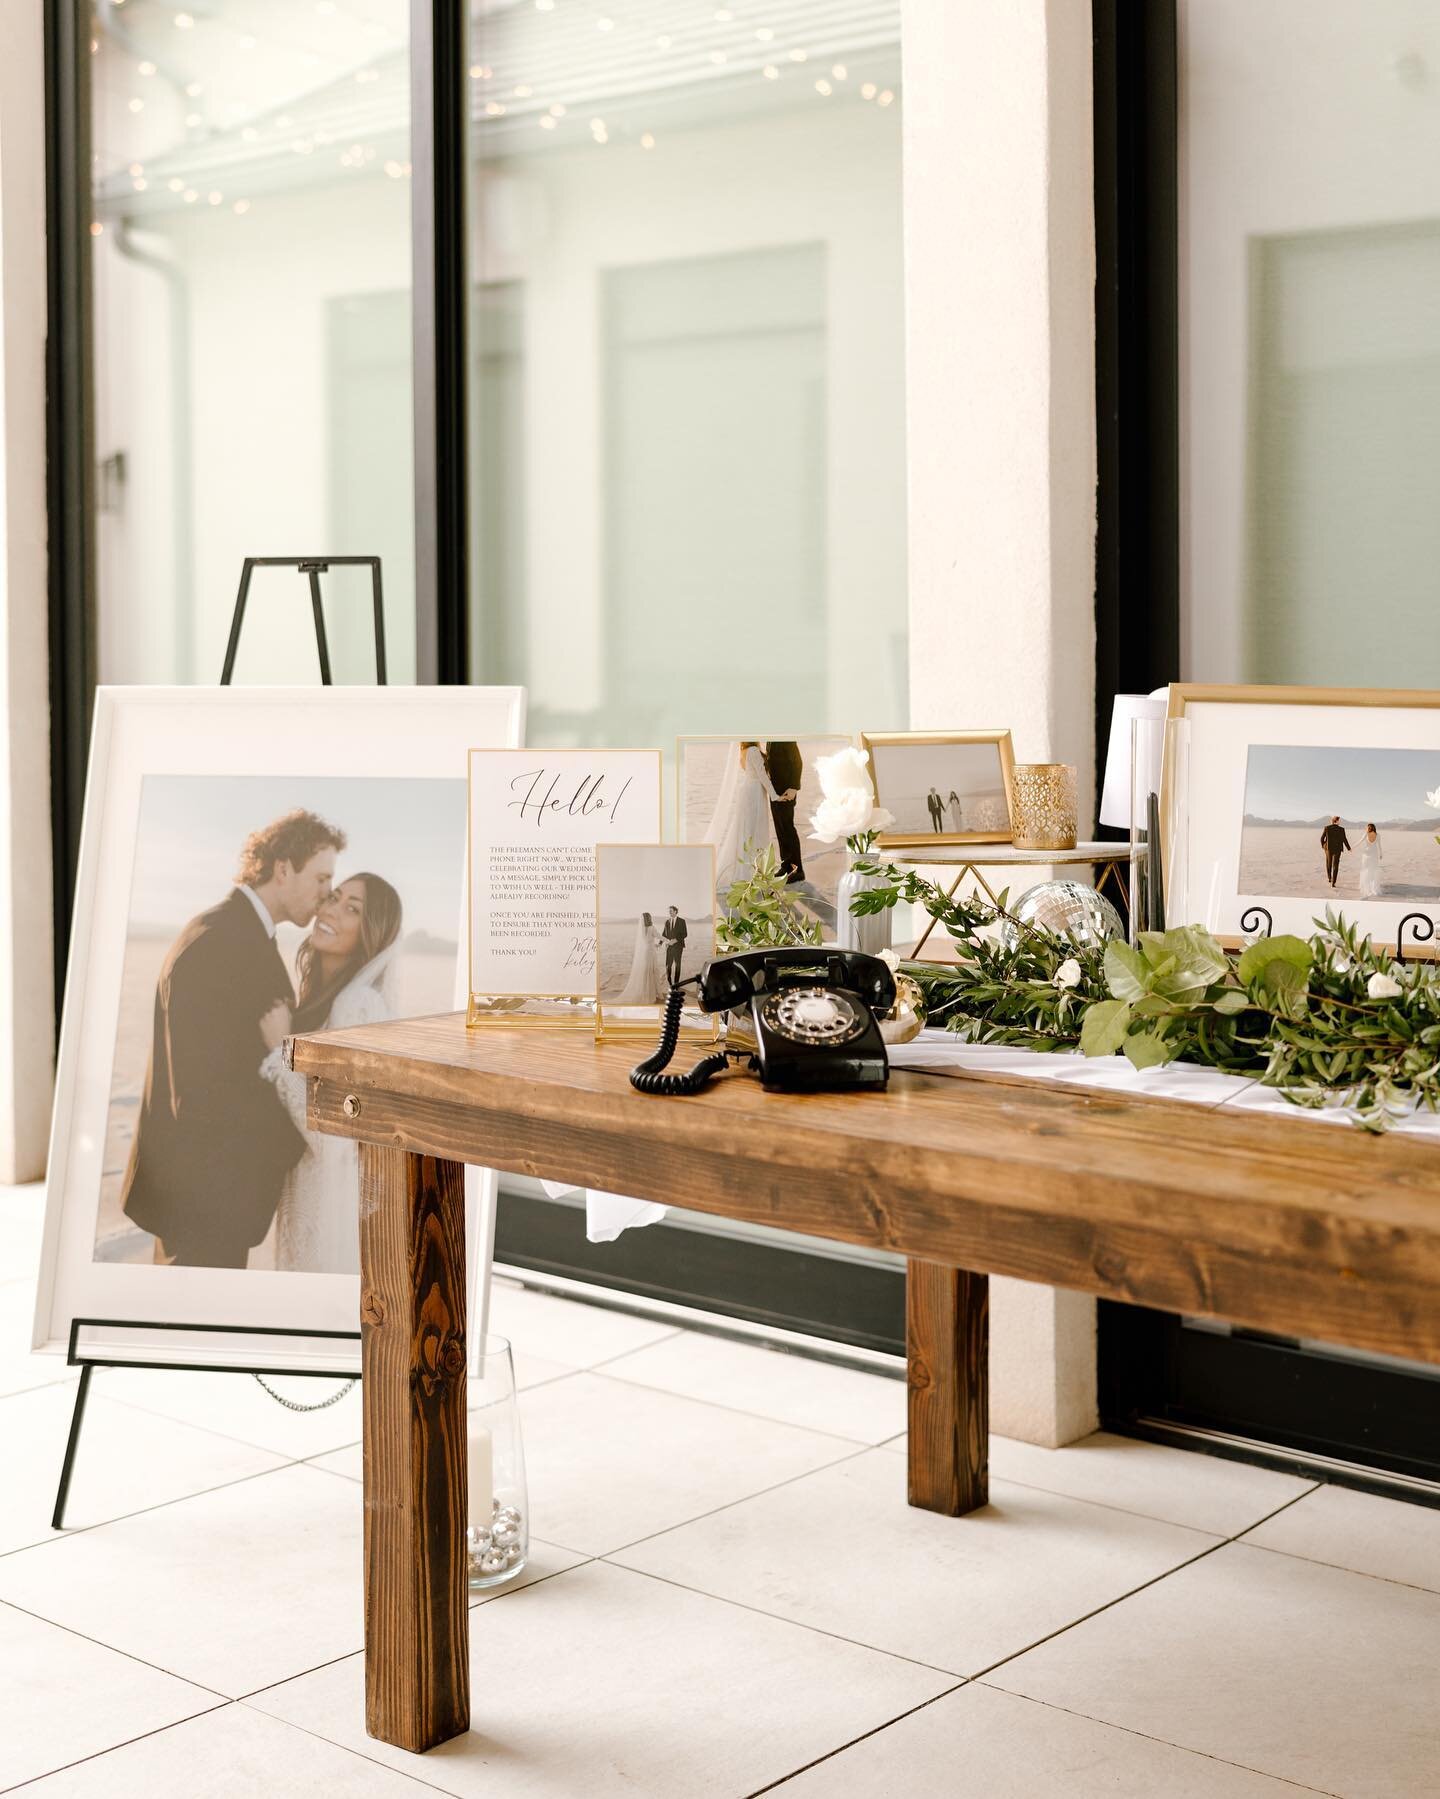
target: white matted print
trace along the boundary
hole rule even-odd
[[[1184,836],[1166,905],[1170,922],[1199,922],[1226,940],[1240,937],[1242,915],[1258,903],[1271,913],[1274,931],[1307,935],[1328,907],[1357,924],[1379,944],[1392,944],[1405,909],[1440,919],[1440,695],[1434,692],[1177,686],[1171,688],[1170,715],[1186,720],[1188,781],[1183,797],[1168,779],[1165,790]]]
[[[861,742],[868,755],[878,805],[892,813],[893,821],[881,834],[882,845],[936,845],[1007,841],[1012,837],[1011,804],[1012,745],[1009,731],[992,730],[957,733],[862,734]]]
[[[306,1132],[304,1083],[282,1066],[284,1035],[450,1009],[463,995],[465,761],[477,735],[515,741],[524,725],[521,689],[101,689],[97,709],[56,1106],[36,1342],[57,1345],[76,1316],[287,1332],[358,1327],[357,1155],[352,1143]],[[237,1364],[297,1363],[297,1343],[236,1336],[228,1345]],[[186,1359],[184,1336],[166,1332],[151,1359]],[[326,1366],[355,1359],[353,1349],[309,1345]]]
[[[588,1025],[596,978],[596,851],[604,842],[660,841],[661,757],[660,750],[552,749],[519,751],[475,750],[469,760],[470,917],[469,922],[469,1020],[473,1025],[492,1015],[514,1020],[520,1006],[533,1001],[520,1016]],[[574,1016],[574,1001],[587,1001],[584,1020]],[[563,1002],[547,1013],[545,1002]]]
[[[671,988],[696,975],[715,951],[714,850],[710,845],[605,845],[597,851],[597,948],[596,998],[604,1019],[655,1020]]]
[[[810,820],[822,797],[815,767],[817,759],[853,745],[853,738],[834,734],[791,737],[682,737],[678,741],[679,836],[684,843],[714,846],[717,907],[722,912],[729,887],[749,876],[758,859],[770,851],[796,903],[831,934],[835,928],[837,886],[847,864],[844,845],[821,845],[810,836]]]

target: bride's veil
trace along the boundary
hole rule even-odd
[[[715,862],[722,888],[739,860],[742,845],[738,842],[740,806],[739,802],[742,773],[740,740],[736,739],[729,744],[714,812],[702,840],[716,846]]]

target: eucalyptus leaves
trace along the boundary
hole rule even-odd
[[[1344,920],[1328,912],[1309,940],[1289,935],[1262,939],[1233,959],[1211,934],[1196,925],[1141,935],[1137,943],[1080,944],[1015,920],[1002,893],[999,908],[948,896],[913,872],[877,861],[869,865],[886,883],[857,897],[856,910],[878,910],[902,899],[922,905],[961,946],[965,958],[952,969],[913,964],[909,970],[925,986],[929,1017],[970,1040],[1100,1056],[1122,1053],[1140,1070],[1181,1059],[1253,1078],[1305,1106],[1340,1104],[1364,1128],[1382,1130],[1416,1105],[1440,1110],[1440,965],[1397,965]]]

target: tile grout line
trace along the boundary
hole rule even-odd
[[[300,1724],[249,1704],[244,1699],[234,1702],[259,1716],[269,1719],[325,1745],[412,1783],[426,1791],[446,1794],[449,1799],[455,1799],[453,1789],[440,1787],[405,1770],[396,1769],[392,1764],[362,1750],[353,1748],[347,1743],[341,1743],[306,1725]],[[418,1754],[415,1760],[422,1760]]]
[[[1179,1744],[1107,1718],[1102,1719],[1034,1696],[991,1684],[978,1678],[968,1684],[982,1686],[987,1690],[1102,1727],[1116,1730],[1133,1737],[1260,1777],[1292,1788],[1296,1791],[1320,1795],[1322,1799],[1345,1799],[1344,1795],[1337,1794],[1328,1789],[1320,1789],[1298,1781],[1184,1744]]]
[[[880,1449],[888,1439],[875,1442],[845,1436],[840,1433],[797,1424],[743,1408],[728,1405],[721,1401],[704,1399],[692,1394],[677,1393],[671,1389],[652,1385],[612,1374],[599,1375],[598,1369],[576,1371],[595,1374],[597,1378],[671,1398],[771,1424],[779,1428],[802,1431],[809,1435],[825,1437],[865,1450]]]
[[[202,1717],[210,1717],[235,1705],[237,1701],[225,1699],[219,1704],[200,1710],[186,1718],[178,1719],[108,1746],[28,1777],[19,1782],[0,1790],[0,1794],[18,1792],[54,1776],[103,1758],[131,1745],[168,1732]]]
[[[336,1471],[311,1467],[310,1463],[296,1459],[282,1459],[276,1467],[261,1469],[163,1500],[86,1525],[67,1526],[49,1536],[9,1550],[0,1551],[0,1564],[9,1557],[56,1546],[130,1519],[143,1516],[176,1505],[296,1468],[304,1467],[324,1475],[334,1475]],[[7,1603],[4,1593],[0,1590],[0,1601]]]
[[[1427,1594],[1432,1597],[1440,1597],[1440,1587],[1423,1585],[1418,1583],[1351,1567],[1343,1564],[1262,1543],[1246,1542],[1242,1536],[1230,1540],[1234,1545],[1337,1572],[1396,1586],[1403,1590]]]
[[[758,1616],[787,1628],[800,1630],[856,1648],[868,1654],[917,1668],[959,1684],[967,1683],[973,1677],[888,1649],[884,1649],[800,1619],[787,1617],[751,1604],[693,1586],[674,1578],[618,1563],[612,1563],[603,1557],[595,1559],[618,1571],[663,1584],[698,1597]]]
[[[955,1685],[861,1734],[816,1757],[767,1784],[745,1795],[743,1799],[761,1799],[761,1795],[772,1792],[814,1768],[883,1732],[963,1689],[969,1682],[961,1678]]]
[[[1086,1613],[983,1669],[976,1671],[970,1678],[981,1682],[998,1669],[1152,1587],[1236,1542],[1240,1533],[1218,1539],[1204,1549]],[[1309,1496],[1309,1491],[1295,1496],[1245,1529],[1253,1529]]]
[[[114,1654],[191,1687],[197,1691],[208,1694],[225,1703],[233,1702],[230,1696],[204,1683],[153,1662],[128,1650],[121,1649],[70,1625],[60,1623],[8,1598],[0,1598],[0,1607],[7,1607],[48,1626]]]

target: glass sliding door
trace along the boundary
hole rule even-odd
[[[1440,541],[1440,119],[1433,95],[1440,54],[1440,14],[1395,0],[1179,0],[1177,59],[1181,668],[1185,680],[1373,687],[1440,686],[1440,643],[1433,592]],[[1102,1307],[1102,1394],[1107,1417],[1203,1433],[1211,1442],[1271,1446],[1409,1481],[1440,1482],[1440,1368],[1191,1319]]]
[[[908,723],[899,0],[493,0],[471,6],[474,303],[471,642],[472,677],[527,684],[533,742],[659,744],[670,762],[678,733],[767,734],[902,728]],[[683,1216],[605,1246],[586,1246],[579,1212],[517,1185],[501,1216],[501,1258],[876,1344],[899,1341],[899,1279],[892,1262]]]
[[[404,0],[218,0],[193,12],[147,0],[109,0],[91,13],[92,269],[98,677],[109,682],[208,682],[218,678],[242,560],[246,555],[375,554],[382,556],[392,681],[415,678],[415,618],[412,436],[409,9]],[[256,574],[236,681],[311,681],[318,677],[303,580],[285,570]],[[335,571],[325,578],[336,680],[373,680],[367,572]]]

